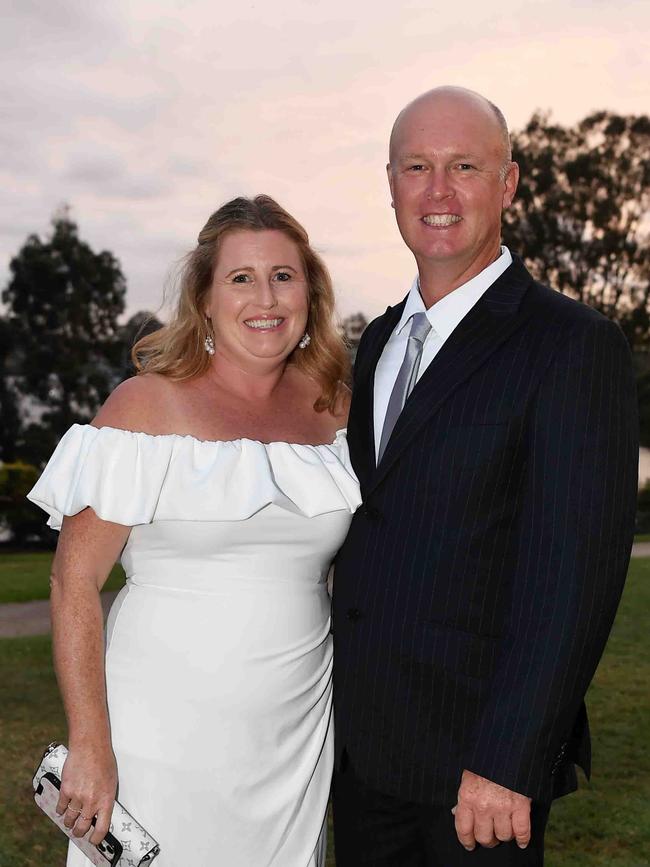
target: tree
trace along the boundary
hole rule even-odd
[[[645,373],[638,377],[637,382],[639,405],[639,414],[640,444],[645,447],[650,447],[650,373]]]
[[[90,420],[115,383],[115,369],[121,354],[117,318],[123,312],[126,286],[119,264],[108,250],[96,253],[79,238],[77,226],[65,208],[53,217],[51,235],[46,241],[32,234],[10,264],[11,278],[1,298],[8,307],[8,324],[14,339],[13,365],[16,373],[15,381],[22,397],[23,405],[31,419],[22,432],[21,458],[40,465],[46,458],[54,444],[73,422]]]
[[[154,332],[161,328],[163,324],[153,313],[146,311],[139,311],[128,319],[126,323],[119,328],[118,337],[121,347],[120,357],[116,371],[118,382],[134,375],[136,371],[131,359],[131,351],[137,340]]]
[[[361,337],[368,324],[368,320],[363,313],[359,312],[348,316],[342,320],[339,327],[348,349],[351,361],[354,362]]]
[[[650,121],[648,116],[620,116],[603,110],[590,115],[571,128],[552,123],[548,115],[536,113],[523,131],[513,134],[513,157],[521,166],[521,179],[515,203],[504,215],[504,242],[524,257],[535,276],[557,289],[590,304],[620,324],[631,345],[637,347],[647,343],[650,337]]]
[[[0,460],[7,462],[14,461],[16,453],[16,446],[20,428],[19,397],[15,383],[15,372],[12,367],[15,356],[15,336],[8,319],[0,318]]]

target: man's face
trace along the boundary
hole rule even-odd
[[[499,124],[488,106],[462,95],[437,94],[418,100],[407,109],[395,128],[392,140],[388,177],[400,233],[415,257],[421,270],[428,265],[449,265],[457,273],[477,273],[489,264],[499,250],[502,209],[511,203],[517,185],[518,171],[516,164],[507,161]]]

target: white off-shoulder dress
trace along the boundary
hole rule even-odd
[[[329,564],[343,540],[361,495],[351,467],[344,430],[328,445],[264,444],[253,440],[201,441],[189,436],[138,433],[76,424],[66,433],[28,498],[48,512],[51,527],[88,506],[102,519],[133,527],[121,557],[128,581],[112,606],[107,626],[106,677],[112,740],[119,771],[119,799],[162,845],[156,867],[323,867],[325,846],[324,825],[333,759],[330,611],[326,580]],[[71,846],[68,867],[86,867],[88,860]]]

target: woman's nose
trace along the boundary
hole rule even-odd
[[[271,280],[263,280],[258,282],[257,302],[262,308],[269,309],[276,305],[277,300],[273,284]]]

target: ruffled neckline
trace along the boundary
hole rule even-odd
[[[231,440],[201,440],[190,435],[170,434],[156,435],[117,428],[75,424],[66,432],[28,498],[49,513],[49,525],[59,530],[63,519],[90,506],[102,520],[130,526],[161,520],[196,521],[235,521],[247,519],[271,504],[290,512],[309,517],[342,510],[353,513],[361,502],[360,489],[350,461],[345,429],[338,430],[332,443],[315,445],[279,441],[268,443],[246,438]]]
[[[175,433],[163,434],[153,434],[108,426],[97,427],[91,424],[85,425],[73,425],[71,429],[77,427],[87,427],[95,431],[107,430],[125,434],[130,434],[137,437],[144,437],[154,439],[163,439],[170,438],[174,439],[187,440],[200,445],[211,446],[238,445],[244,443],[249,443],[261,446],[286,446],[297,447],[301,446],[315,449],[322,448],[331,448],[337,445],[341,438],[346,438],[347,428],[337,429],[333,441],[326,443],[316,444],[300,443],[278,440],[266,442],[252,438],[244,437],[229,439],[218,439],[214,440],[198,438],[190,434],[179,434]]]

